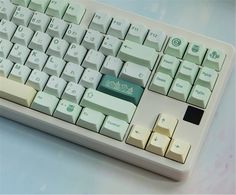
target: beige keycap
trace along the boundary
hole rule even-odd
[[[156,132],[160,133],[169,137],[172,137],[174,131],[176,127],[178,120],[174,117],[170,115],[162,113],[162,114],[159,115],[154,128],[154,132]]]
[[[8,100],[22,105],[28,107],[30,106],[36,94],[36,90],[35,90],[31,87],[28,86],[6,78],[0,77],[0,98],[3,98]],[[22,93],[23,92],[25,93]]]
[[[131,145],[136,146],[136,147],[144,149],[147,142],[150,134],[151,132],[150,130],[144,127],[138,126],[134,125],[136,126],[133,126],[129,135],[126,141],[126,143],[130,144]]]
[[[180,140],[172,139],[172,140],[168,148],[166,155],[167,158],[174,160],[181,163],[184,163],[189,152],[190,148],[190,144],[186,142]]]
[[[158,155],[163,156],[164,156],[165,153],[170,141],[170,138],[166,136],[156,132],[153,132],[150,139],[149,140],[148,144],[147,145],[146,150],[147,150]]]

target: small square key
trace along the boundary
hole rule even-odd
[[[30,48],[29,50],[27,47],[17,44],[15,44],[12,49],[8,57],[11,61],[16,62],[14,63],[24,64],[30,52]]]
[[[14,23],[11,22],[4,19],[2,19],[0,23],[0,37],[4,39],[10,40],[12,37],[17,27]]]
[[[33,17],[33,12],[29,9],[25,7],[19,6],[17,6],[17,8],[12,18],[12,20],[15,24],[19,25],[28,26],[29,22],[30,22],[32,15]]]
[[[9,74],[9,79],[12,79],[13,80],[24,84],[26,81],[31,71],[31,69],[24,65],[19,64],[15,64],[12,70],[11,71],[10,76]]]
[[[45,14],[39,12],[35,12],[31,20],[30,21],[29,26],[32,30],[37,31],[45,32],[46,29],[50,21],[50,17]]]

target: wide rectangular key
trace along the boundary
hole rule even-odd
[[[123,43],[121,48],[118,54],[118,57],[124,61],[128,61],[136,63],[147,67],[150,69],[152,69],[157,59],[158,55],[158,54],[155,50],[155,49],[136,43],[132,42],[128,40],[125,40]]]
[[[135,105],[129,102],[120,99],[103,93],[90,88],[88,88],[83,97],[81,102],[81,106],[88,107],[103,113],[103,114],[110,115],[114,117],[118,118],[127,122],[130,122],[135,111],[136,107]]]
[[[35,90],[31,87],[6,78],[0,77],[0,98],[3,98],[8,100],[22,105],[28,107],[30,106],[36,93],[36,90]],[[25,93],[22,93],[23,92]]]
[[[130,102],[136,105],[137,105],[141,97],[143,92],[143,88],[139,86],[124,80],[108,75],[104,75],[98,87],[98,90],[105,93]]]

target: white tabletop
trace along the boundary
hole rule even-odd
[[[209,131],[207,138],[192,175],[185,182],[176,182],[158,175],[133,166],[120,161],[49,135],[4,118],[0,117],[0,193],[95,193],[204,193],[236,193],[235,166],[235,74],[235,67],[228,83],[214,119]],[[234,0],[124,0],[99,0],[116,6],[157,20],[161,20],[170,24],[185,28],[235,45],[235,35],[236,9]]]

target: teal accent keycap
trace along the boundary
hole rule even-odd
[[[99,85],[97,90],[105,93],[118,98],[128,101],[136,105],[137,105],[141,97],[143,92],[143,88],[139,86],[115,77],[108,75],[104,75]]]

